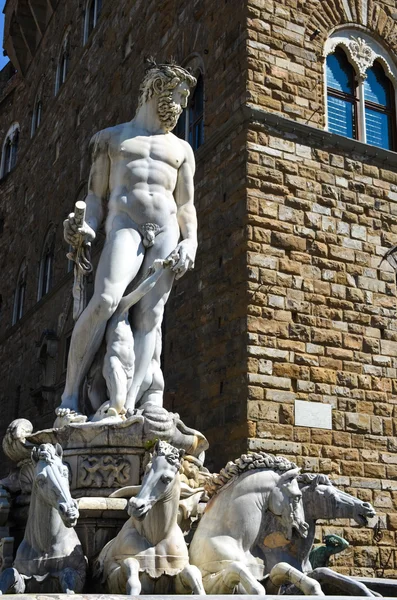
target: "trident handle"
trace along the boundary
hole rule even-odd
[[[85,219],[86,211],[86,203],[83,201],[77,201],[75,204],[74,210],[74,214],[75,222],[78,228],[82,227],[84,223]]]

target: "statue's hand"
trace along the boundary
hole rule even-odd
[[[189,239],[185,239],[180,242],[175,249],[170,255],[170,258],[174,259],[175,263],[171,268],[176,274],[176,279],[181,278],[185,274],[187,270],[190,270],[194,268],[194,264],[197,248],[197,243],[193,242]]]
[[[93,229],[84,221],[83,225],[79,228],[76,222],[74,213],[70,213],[67,219],[63,222],[64,230],[64,237],[67,243],[71,244],[75,249],[85,243],[86,244],[91,242],[95,239],[96,235]]]

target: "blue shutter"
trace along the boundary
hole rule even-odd
[[[344,52],[338,48],[335,53],[328,56],[326,64],[327,70],[327,97],[328,119],[328,129],[330,132],[353,138],[355,134],[354,84],[354,72],[353,68],[348,61]]]
[[[392,108],[391,88],[391,84],[382,67],[377,61],[373,66],[366,71],[367,76],[364,82],[365,109],[366,125],[366,137],[367,143],[381,148],[388,149],[392,149],[392,138],[391,133],[392,129],[391,106]]]
[[[387,113],[381,112],[367,107],[365,108],[366,126],[366,143],[386,149],[391,149],[392,146],[391,141],[391,117]]]

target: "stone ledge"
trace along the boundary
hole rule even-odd
[[[208,595],[204,596],[184,595],[146,595],[144,600],[191,600],[194,598],[205,598],[209,600],[220,600],[225,599],[226,595]],[[73,600],[116,600],[125,598],[131,600],[135,598],[141,600],[142,596],[133,596],[110,594],[73,594]],[[18,600],[70,600],[70,595],[64,594],[43,594],[35,594],[13,595],[13,599]],[[233,595],[233,600],[254,600],[258,598],[256,595]],[[282,600],[302,600],[302,596],[290,595],[284,595]],[[266,600],[280,600],[280,595],[266,595]],[[342,596],[326,596],[330,600],[341,600]],[[362,596],[349,596],[350,600],[362,600]],[[318,598],[318,596],[303,596],[308,599],[313,599]]]
[[[248,121],[254,126],[260,126],[264,125],[272,127],[278,132],[283,132],[296,135],[296,139],[305,139],[305,145],[309,145],[314,143],[321,144],[321,149],[331,149],[334,154],[340,151],[348,153],[351,159],[351,153],[356,153],[366,157],[371,158],[371,164],[376,164],[382,167],[397,167],[397,153],[380,148],[352,139],[318,128],[286,118],[275,113],[271,113],[249,104],[242,106],[243,120]]]

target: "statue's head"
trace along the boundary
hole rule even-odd
[[[138,109],[151,99],[154,95],[158,97],[158,104],[157,109],[159,118],[166,131],[171,131],[175,126],[182,111],[186,106],[190,88],[196,85],[197,80],[190,72],[183,68],[172,63],[158,64],[151,61],[139,89]]]

